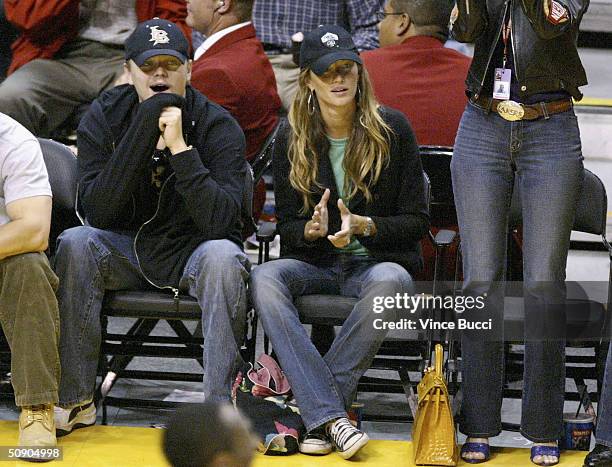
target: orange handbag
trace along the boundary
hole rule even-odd
[[[416,465],[441,466],[456,466],[458,461],[458,449],[455,428],[448,390],[442,371],[443,361],[443,347],[438,343],[435,347],[435,366],[426,369],[423,377],[417,388],[418,398],[418,407],[412,432],[414,461]]]

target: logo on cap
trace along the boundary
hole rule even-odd
[[[157,25],[150,27],[151,37],[149,42],[154,42],[153,46],[160,44],[170,43],[170,40],[168,34],[165,30],[159,30]]]
[[[336,45],[336,40],[337,42],[339,38],[336,34],[329,32],[327,33],[321,37],[321,42],[325,44],[327,47],[332,48]]]

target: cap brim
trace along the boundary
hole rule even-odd
[[[160,55],[167,55],[175,57],[179,59],[183,63],[187,62],[187,58],[180,52],[176,50],[172,49],[150,49],[133,58],[132,59],[138,67],[140,66],[149,58]]]
[[[313,62],[310,67],[313,72],[318,75],[323,75],[330,66],[335,62],[339,60],[350,60],[362,65],[362,61],[360,57],[356,52],[348,50],[343,51],[339,51],[330,53],[321,57]]]

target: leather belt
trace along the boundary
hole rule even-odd
[[[496,113],[506,120],[510,121],[527,120],[535,120],[541,118],[548,118],[550,115],[567,111],[573,108],[573,104],[571,98],[548,102],[541,102],[534,104],[524,104],[509,100],[492,99],[485,96],[480,96],[476,99],[470,99],[472,103],[484,109],[492,111]]]

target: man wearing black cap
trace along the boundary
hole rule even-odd
[[[119,86],[101,95],[92,105],[78,128],[79,170],[78,211],[88,224],[64,232],[58,240],[55,268],[62,281],[58,294],[61,318],[60,354],[63,368],[60,392],[60,409],[55,411],[59,435],[95,423],[95,408],[92,403],[100,341],[99,313],[105,290],[149,288],[187,293],[196,298],[203,308],[204,359],[204,393],[207,401],[228,401],[233,367],[238,354],[236,339],[242,337],[246,307],[245,282],[250,264],[241,247],[239,214],[247,167],[244,158],[244,137],[238,125],[227,112],[188,85],[192,63],[187,59],[188,43],[178,26],[166,20],[154,19],[140,24],[126,42],[126,68],[134,85]]]

